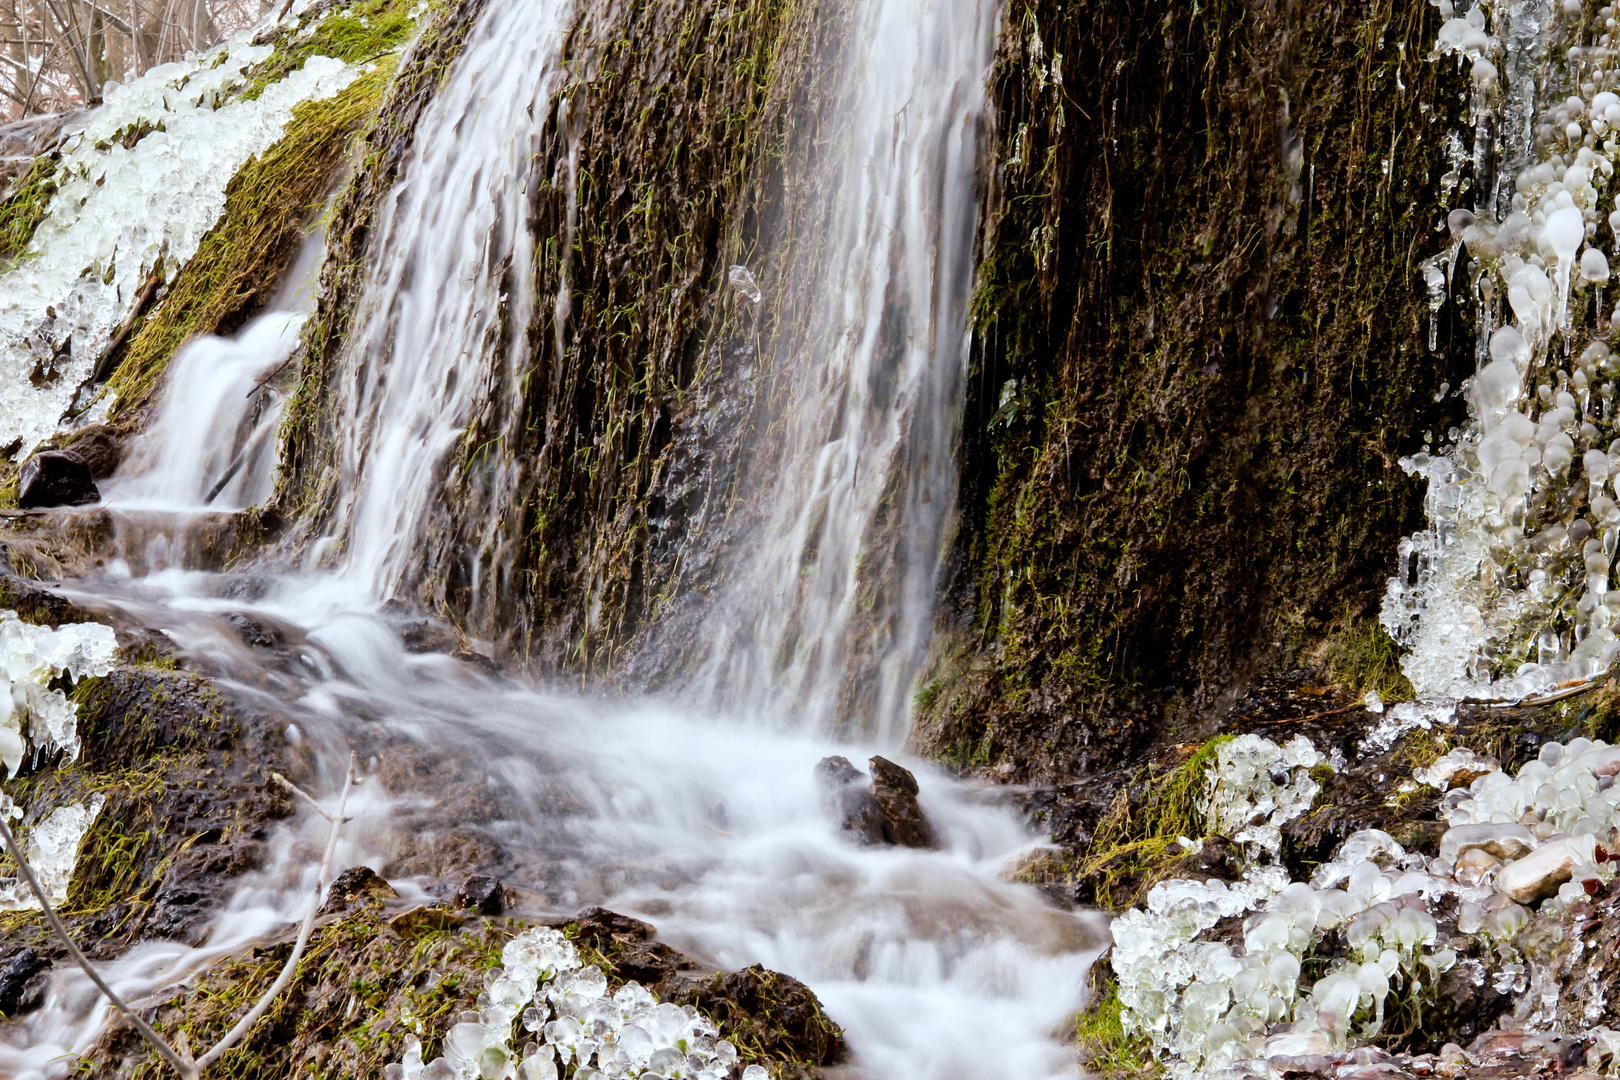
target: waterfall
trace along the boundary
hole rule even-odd
[[[891,746],[905,739],[912,683],[928,641],[942,546],[955,499],[954,453],[966,359],[966,308],[976,210],[975,176],[997,5],[987,0],[871,0],[858,24],[846,142],[850,153],[838,166],[831,244],[808,343],[788,368],[792,389],[781,469],[765,496],[768,508],[748,562],[708,618],[706,638],[711,642],[699,679],[711,697],[733,708],[785,718],[810,731],[846,727]]]
[[[341,491],[337,519],[317,559],[342,540],[341,575],[368,594],[385,599],[402,591],[423,568],[425,530],[465,460],[478,457],[485,546],[503,544],[518,508],[514,492],[519,467],[502,445],[467,446],[463,436],[482,411],[515,401],[527,345],[535,239],[528,228],[537,140],[563,76],[559,49],[573,6],[567,0],[491,4],[456,67],[418,127],[407,173],[383,206],[372,243],[368,278],[356,313],[356,331],[342,359],[338,440]],[[474,581],[475,597],[504,583]]]

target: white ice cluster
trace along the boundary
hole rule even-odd
[[[1297,736],[1280,746],[1260,736],[1246,733],[1218,746],[1215,761],[1206,773],[1204,794],[1200,807],[1210,831],[1244,844],[1255,844],[1275,857],[1281,845],[1280,827],[1308,811],[1320,788],[1308,770],[1327,761],[1306,737]]]
[[[0,778],[17,772],[29,747],[63,750],[70,761],[78,756],[77,708],[60,689],[50,688],[49,683],[64,672],[74,680],[84,677],[105,675],[111,668],[117,644],[112,628],[96,623],[64,624],[55,629],[22,622],[13,611],[0,611]]]
[[[56,808],[29,833],[24,855],[53,907],[65,901],[82,840],[104,805],[104,797],[98,793],[86,804],[70,804]],[[0,879],[0,911],[38,910],[41,906],[30,888],[18,878]]]
[[[538,928],[522,932],[503,948],[501,969],[488,972],[476,1011],[465,1011],[444,1039],[444,1055],[424,1065],[419,1042],[409,1039],[404,1061],[385,1067],[384,1080],[555,1080],[573,1066],[572,1080],[723,1080],[739,1059],[735,1046],[717,1038],[717,1028],[692,1007],[659,1002],[645,987],[631,981],[609,996],[606,976],[596,965],[583,965],[573,944],[556,929]],[[767,1070],[752,1064],[743,1071],[743,1080],[767,1080]],[[518,1020],[530,1039],[520,1050],[513,1047]]]
[[[1408,473],[1426,480],[1428,529],[1400,542],[1398,575],[1390,580],[1381,615],[1384,626],[1407,650],[1402,669],[1420,693],[1515,700],[1592,678],[1620,657],[1620,592],[1611,588],[1610,570],[1620,535],[1620,442],[1614,383],[1620,364],[1607,343],[1575,330],[1571,307],[1591,302],[1603,324],[1602,286],[1610,280],[1610,265],[1596,238],[1601,223],[1620,233],[1612,179],[1620,149],[1614,130],[1620,123],[1620,73],[1614,66],[1615,10],[1604,6],[1596,45],[1568,49],[1573,85],[1541,113],[1534,131],[1533,162],[1515,176],[1511,192],[1482,192],[1481,206],[1497,206],[1498,214],[1455,209],[1448,221],[1455,249],[1424,264],[1434,310],[1443,302],[1449,282],[1468,281],[1478,298],[1476,313],[1483,326],[1480,367],[1466,388],[1471,420],[1444,453],[1420,453],[1401,462]],[[1510,22],[1518,8],[1477,3],[1444,24],[1437,51],[1472,58],[1477,89],[1474,113],[1517,113],[1516,88],[1497,86],[1498,39],[1485,32],[1487,17]],[[1445,15],[1454,16],[1450,0],[1436,0]],[[1564,4],[1565,14],[1579,14],[1581,4]]]
[[[360,74],[337,60],[318,55],[250,101],[231,96],[244,87],[247,70],[270,55],[272,47],[254,45],[247,31],[199,58],[159,66],[126,86],[115,88],[80,131],[70,136],[56,176],[57,187],[21,264],[0,276],[0,446],[20,439],[23,454],[55,431],[113,336],[128,318],[152,277],[171,282],[224,211],[226,186],[245,162],[280,139],[296,105],[336,95]]]
[[[1461,747],[1413,774],[1444,792],[1440,815],[1448,825],[1435,858],[1409,853],[1387,833],[1370,829],[1352,834],[1307,882],[1290,882],[1279,866],[1251,867],[1240,884],[1178,880],[1161,883],[1148,894],[1146,910],[1131,910],[1113,921],[1113,962],[1127,1029],[1147,1035],[1171,1074],[1180,1078],[1272,1076],[1279,1059],[1331,1053],[1380,1034],[1391,994],[1432,1001],[1440,976],[1459,961],[1435,919],[1442,899],[1455,906],[1457,934],[1478,939],[1483,960],[1468,960],[1502,992],[1525,990],[1526,964],[1511,942],[1540,902],[1562,910],[1614,878],[1614,857],[1603,848],[1620,830],[1620,746],[1581,738],[1544,745],[1539,756],[1510,777],[1492,759]],[[1328,931],[1341,928],[1350,952],[1308,986],[1300,983],[1301,961]],[[1205,940],[1206,933],[1224,918],[1246,914],[1239,943]]]

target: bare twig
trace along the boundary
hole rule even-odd
[[[249,1012],[210,1050],[197,1060],[198,1070],[205,1069],[239,1041],[263,1015],[292,976],[307,945],[329,878],[331,865],[342,824],[347,798],[356,781],[356,757],[352,754],[335,815],[325,815],[332,822],[327,844],[314,889],[311,904],[291,954],[277,979]]]
[[[76,963],[112,1005],[128,1019],[142,1037],[185,1080],[199,1080],[201,1073],[241,1040],[262,1017],[292,977],[307,946],[330,878],[331,865],[344,818],[348,796],[357,781],[356,755],[352,754],[335,815],[325,810],[317,801],[278,773],[271,772],[271,778],[304,799],[332,824],[310,903],[293,949],[277,978],[248,1013],[209,1050],[198,1058],[192,1058],[183,1031],[179,1037],[179,1048],[170,1045],[114,991],[75,944],[50,903],[10,829],[0,814],[0,839],[17,864],[19,872],[34,893],[49,924]]]
[[[100,991],[131,1023],[156,1052],[177,1071],[184,1080],[196,1080],[198,1073],[196,1065],[171,1047],[107,984],[74,942],[54,910],[4,818],[0,813],[0,838],[17,865],[19,872],[36,897],[48,923],[65,947],[71,957]]]

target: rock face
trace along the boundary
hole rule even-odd
[[[39,951],[26,947],[16,952],[0,965],[0,1017],[15,1017],[39,1005],[43,996],[43,980],[36,978],[51,967],[50,958]]]
[[[816,768],[816,776],[822,791],[824,806],[838,824],[840,832],[847,839],[862,846],[886,843],[883,810],[864,776],[843,756],[823,758]]]
[[[872,792],[882,812],[884,836],[888,843],[915,848],[933,848],[939,846],[932,827],[923,813],[917,799],[919,785],[910,771],[880,756],[874,756],[869,761],[872,777]]]
[[[399,894],[379,875],[367,866],[358,866],[347,869],[335,879],[329,889],[327,897],[320,910],[322,915],[331,914],[346,910],[362,897],[373,896],[392,898]]]
[[[23,464],[19,476],[18,505],[24,509],[57,506],[72,506],[95,502],[100,498],[89,467],[83,458],[70,449],[39,452]]]

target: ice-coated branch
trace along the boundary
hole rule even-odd
[[[211,1049],[194,1060],[182,1038],[180,1049],[170,1045],[112,989],[70,937],[6,822],[4,814],[0,814],[0,841],[17,864],[20,874],[38,900],[49,926],[61,941],[71,957],[108,1001],[129,1020],[138,1033],[184,1080],[199,1080],[200,1075],[252,1029],[291,979],[306,948],[330,878],[331,866],[343,823],[347,799],[357,780],[357,760],[352,753],[335,814],[327,811],[312,797],[276,772],[271,778],[309,803],[332,824],[308,909],[292,951],[276,979],[256,1003]]]

